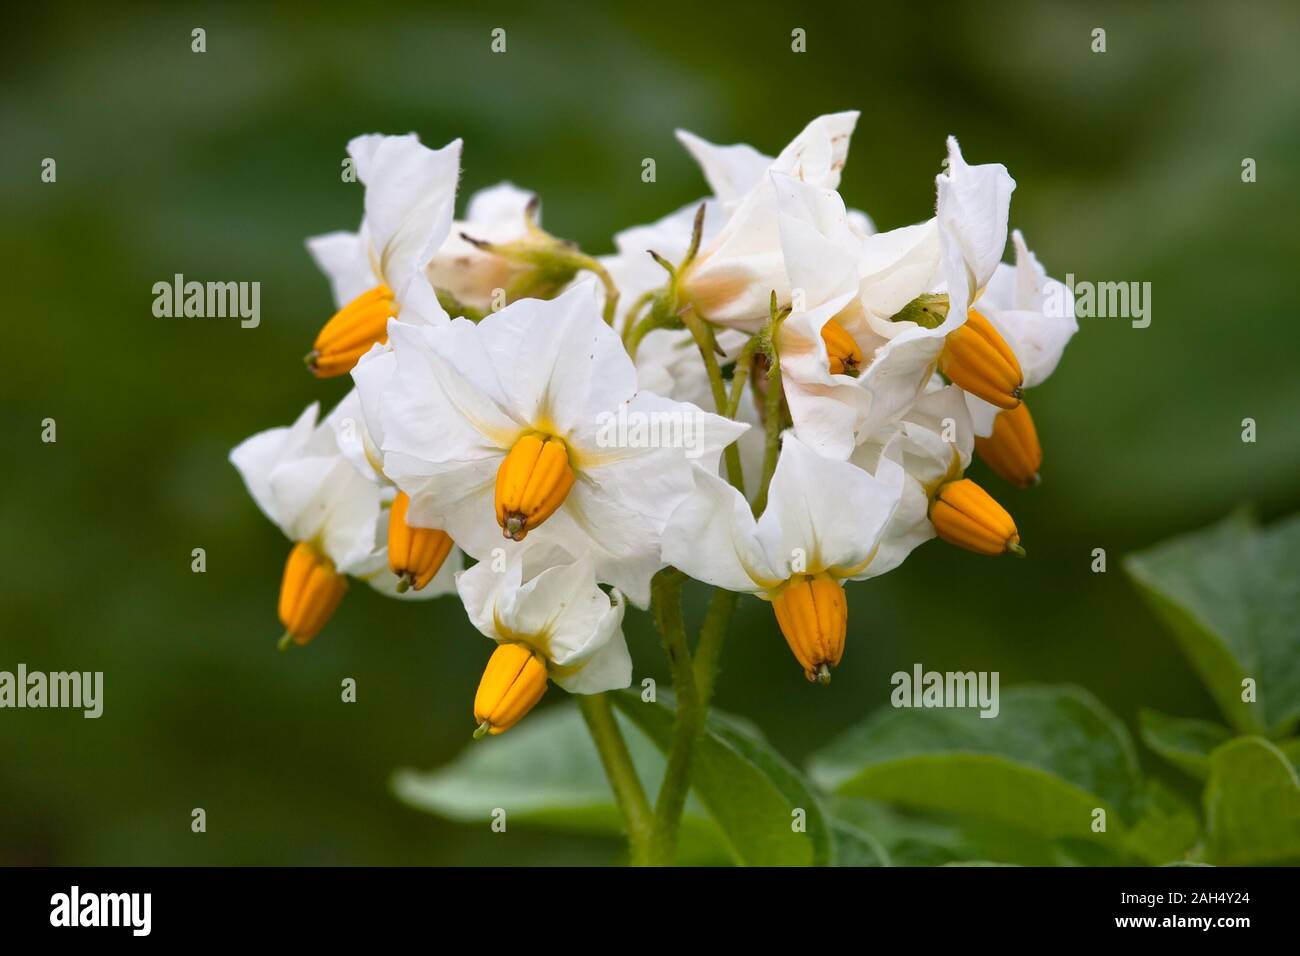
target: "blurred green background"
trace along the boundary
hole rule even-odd
[[[93,722],[72,711],[0,711],[0,862],[60,864],[574,863],[617,860],[617,841],[450,825],[398,804],[386,787],[396,766],[436,767],[470,744],[472,695],[489,649],[453,599],[409,606],[354,587],[329,629],[305,651],[277,655],[276,593],[288,545],[252,504],[225,454],[247,434],[290,421],[312,399],[332,405],[348,383],[313,381],[299,361],[332,304],[302,239],[360,221],[361,187],[339,181],[344,142],[361,131],[418,132],[430,146],[465,138],[462,198],[505,177],[543,194],[548,229],[604,253],[614,232],[700,197],[705,183],[672,136],[674,126],[775,152],[817,113],[862,110],[841,192],[885,229],[928,217],[945,134],[959,135],[969,162],[1005,162],[1018,182],[1011,216],[1053,276],[1152,282],[1153,324],[1140,331],[1117,319],[1085,319],[1056,376],[1031,396],[1046,455],[1043,486],[1022,494],[975,470],[1018,518],[1030,560],[986,560],[933,542],[888,577],[853,588],[849,650],[830,690],[807,686],[760,602],[745,600],[727,649],[717,705],[752,719],[794,762],[888,700],[894,670],[1000,670],[1003,688],[1028,681],[1081,683],[1131,724],[1139,706],[1214,718],[1213,702],[1119,569],[1121,555],[1251,502],[1267,520],[1300,509],[1295,198],[1300,189],[1300,75],[1293,52],[1300,16],[1295,4],[1025,5],[702,5],[457,5],[423,4],[136,7],[131,13],[58,3],[8,12],[0,66],[0,187],[5,271],[0,669],[105,671],[105,716]],[[188,278],[261,281],[262,327],[244,331],[235,320],[154,318],[151,285],[179,271]],[[668,678],[645,614],[629,623],[637,678]],[[508,53],[489,52],[489,31],[507,29]],[[207,809],[208,833],[190,833],[191,808]],[[340,703],[342,678],[357,679],[358,703]],[[1258,183],[1241,183],[1242,158],[1258,160]],[[40,182],[42,158],[57,159],[57,184]],[[807,54],[790,52],[792,28],[807,30]],[[190,52],[192,28],[207,29],[207,53]],[[1090,52],[1092,28],[1107,29],[1107,53]],[[1257,420],[1258,443],[1241,443],[1242,418]],[[57,419],[57,444],[40,442],[43,418]],[[1090,573],[1095,547],[1107,549],[1109,572]],[[657,160],[658,182],[640,181],[642,158]],[[190,572],[194,547],[207,549],[207,573]]]

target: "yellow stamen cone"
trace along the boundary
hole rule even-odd
[[[452,539],[442,530],[411,527],[406,520],[410,498],[403,492],[398,492],[391,508],[388,531],[388,558],[390,570],[401,579],[397,589],[402,593],[409,588],[419,591],[429,583],[444,563],[453,545]]]
[[[518,541],[523,540],[527,533],[541,524],[560,507],[576,480],[575,473],[569,463],[567,449],[562,441],[533,434],[518,439],[500,466],[497,475],[495,495],[496,517],[505,537]]]
[[[398,313],[392,292],[386,285],[381,284],[356,297],[332,317],[321,330],[305,360],[311,373],[320,378],[333,377],[349,373],[357,362],[375,343],[387,341],[387,320]]]
[[[999,412],[995,418],[992,435],[986,438],[975,437],[975,451],[992,470],[1006,481],[1023,488],[1037,483],[1042,460],[1042,453],[1033,419],[1026,404],[1022,402],[1018,407]]]
[[[929,517],[939,537],[950,543],[981,554],[994,555],[1009,553],[1024,555],[1016,525],[1010,515],[976,483],[968,479],[961,479],[943,484],[931,505]]]
[[[543,696],[548,686],[547,663],[535,649],[521,643],[501,643],[490,658],[479,684],[474,703],[474,719],[479,728],[474,736],[479,737],[486,733],[497,735],[510,728],[529,712]]]
[[[947,335],[939,361],[939,369],[951,381],[966,391],[1000,408],[1013,409],[1020,403],[1023,385],[1023,373],[1014,353],[989,321],[973,308],[968,313],[967,322]]]
[[[830,669],[838,665],[844,652],[848,613],[846,596],[840,582],[826,573],[814,575],[798,575],[770,594],[772,605],[783,635],[810,682],[825,684],[830,682]]]
[[[836,320],[830,319],[822,328],[821,335],[828,353],[831,374],[843,374],[855,377],[861,372],[864,360],[862,351],[851,335]]]
[[[314,638],[328,621],[338,606],[347,588],[347,578],[337,572],[332,562],[307,542],[297,542],[286,563],[282,581],[278,610],[279,620],[286,630],[286,635],[294,644],[304,645]]]

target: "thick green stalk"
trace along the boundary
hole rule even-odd
[[[694,656],[695,682],[700,709],[707,711],[710,704],[719,667],[722,647],[728,632],[729,623],[739,596],[736,592],[715,588],[712,594],[701,629]]]
[[[675,569],[670,568],[657,575],[653,584],[652,609],[670,664],[677,706],[665,773],[655,806],[653,832],[650,844],[650,861],[652,865],[666,866],[672,863],[675,855],[680,821],[690,786],[695,749],[704,721],[704,711],[699,704],[691,655],[686,639],[681,598],[683,575]]]
[[[649,861],[650,840],[653,829],[653,812],[636,772],[631,756],[607,696],[602,694],[576,695],[583,717],[586,722],[627,827],[631,864],[646,865]]]

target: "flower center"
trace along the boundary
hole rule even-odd
[[[527,533],[541,524],[562,505],[576,479],[564,442],[557,438],[533,433],[519,438],[500,465],[497,475],[495,495],[496,517],[505,537],[518,541],[523,540]]]
[[[863,354],[855,339],[835,320],[830,318],[822,328],[821,335],[828,353],[831,374],[842,374],[857,377],[861,370],[863,362]]]
[[[316,636],[335,611],[347,588],[347,578],[336,571],[333,562],[309,542],[297,542],[291,552],[285,567],[280,594],[278,612],[280,621],[287,631],[281,641],[281,649],[287,649],[290,641],[299,645],[305,645]]]
[[[311,350],[304,360],[312,374],[321,378],[338,376],[349,373],[360,358],[377,342],[386,341],[388,319],[397,314],[398,309],[394,301],[394,294],[386,284],[381,284],[356,297],[335,314],[320,331]]]
[[[1042,460],[1042,452],[1034,423],[1026,402],[1013,409],[1001,411],[995,416],[992,434],[988,438],[975,436],[975,450],[996,474],[1018,487],[1024,488],[1037,483]]]
[[[403,492],[398,492],[390,512],[388,532],[388,558],[390,570],[400,578],[397,590],[402,593],[409,589],[420,590],[427,585],[442,566],[453,545],[452,539],[442,530],[411,527],[406,520],[410,498]]]
[[[953,544],[975,552],[990,555],[1013,553],[1024,556],[1015,522],[1006,510],[977,484],[968,478],[945,482],[940,488],[930,507],[929,517],[939,537]]]
[[[951,381],[966,391],[1000,408],[1011,409],[1020,404],[1023,385],[1023,373],[1015,354],[988,320],[978,311],[970,309],[966,323],[947,335],[939,361],[939,369]]]
[[[487,734],[497,735],[510,728],[531,710],[545,693],[548,685],[548,673],[545,659],[534,649],[523,643],[502,643],[497,646],[486,667],[476,693],[474,705],[474,716],[478,726],[475,736],[480,737]]]
[[[769,594],[781,631],[809,681],[824,684],[830,681],[830,668],[838,665],[844,653],[848,611],[845,594],[841,583],[825,571],[816,575],[797,575]]]

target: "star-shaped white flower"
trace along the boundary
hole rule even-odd
[[[636,371],[615,332],[603,323],[592,283],[582,283],[552,301],[523,299],[475,323],[459,318],[441,329],[390,323],[391,351],[370,353],[355,377],[365,406],[381,418],[370,427],[384,454],[384,473],[410,496],[412,523],[446,530],[461,547],[480,560],[524,537],[556,544],[570,553],[590,556],[602,581],[618,587],[639,607],[649,603],[649,578],[661,567],[660,536],[671,511],[693,488],[692,471],[697,467],[715,470],[722,449],[748,427],[638,389]]]

